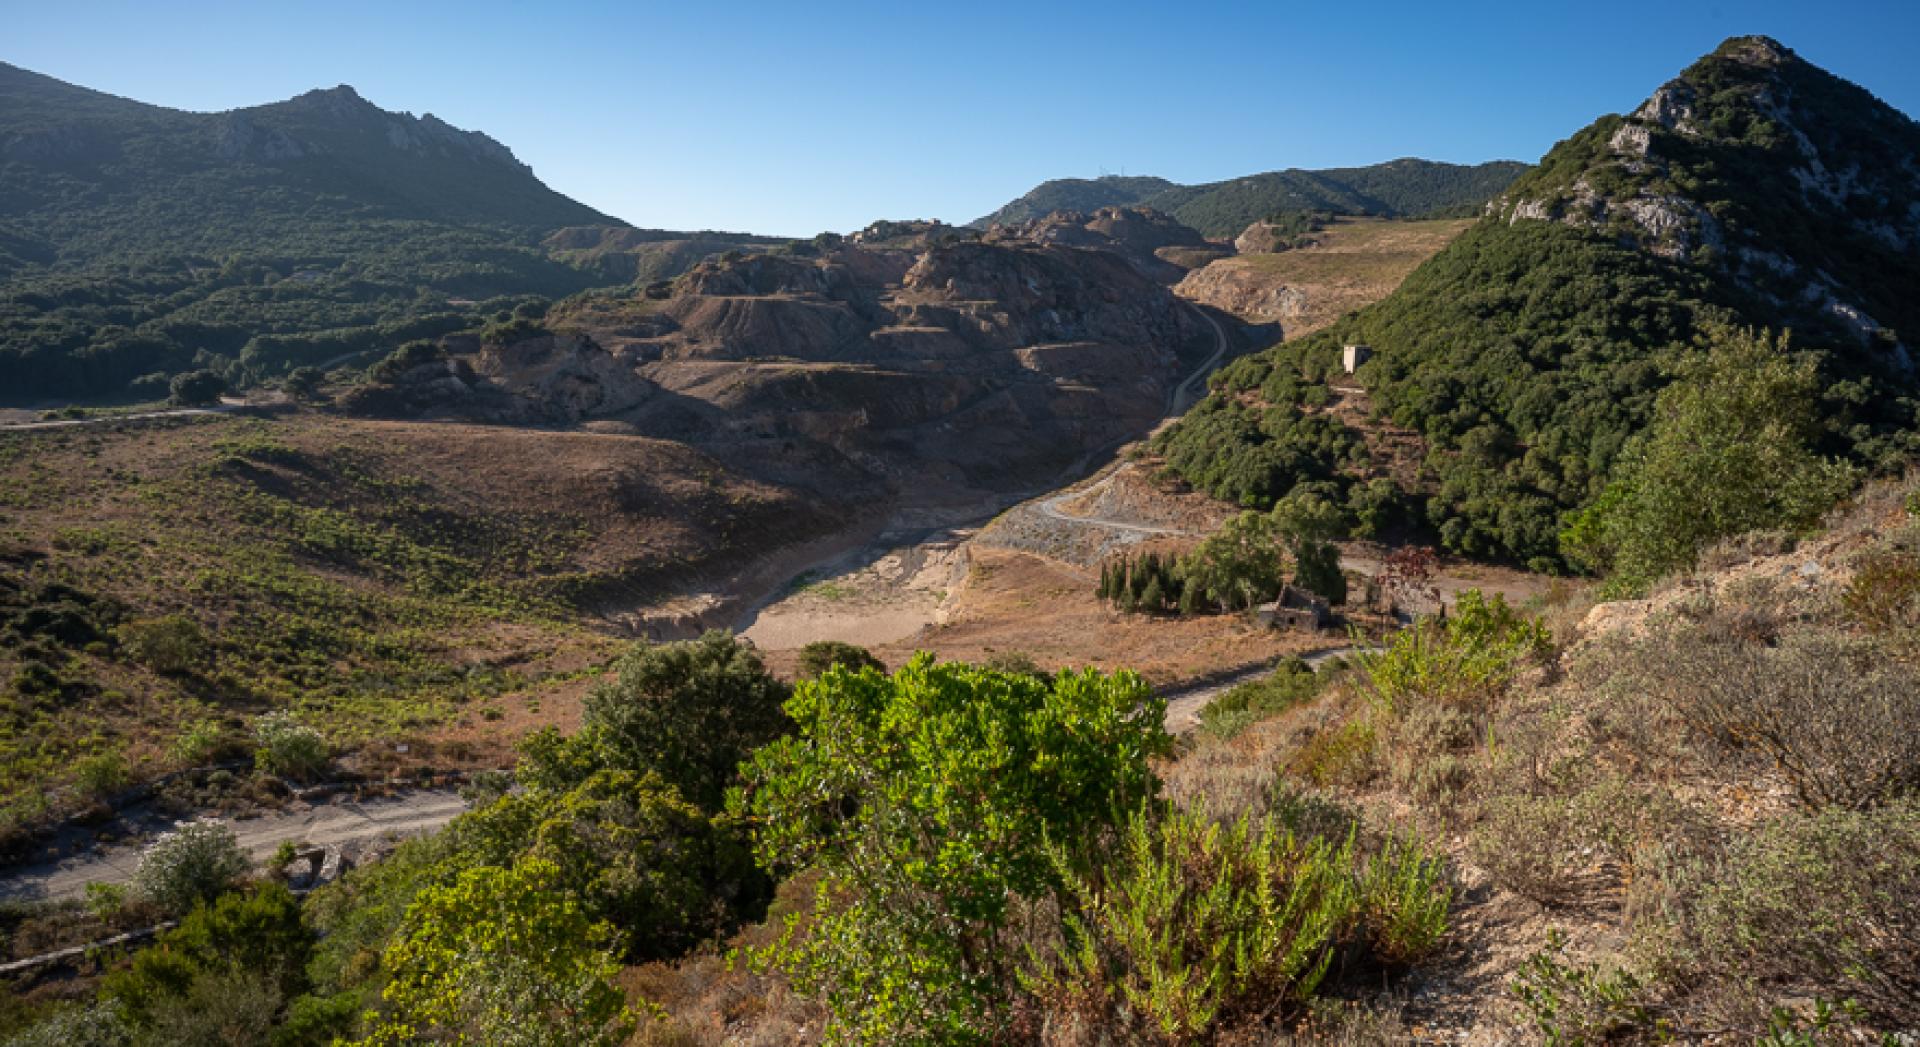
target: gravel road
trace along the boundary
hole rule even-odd
[[[243,847],[257,862],[268,857],[285,840],[316,846],[338,846],[350,850],[385,838],[419,836],[438,828],[468,808],[467,802],[454,790],[429,789],[364,800],[345,799],[229,821]],[[0,870],[0,900],[58,900],[82,897],[87,882],[128,883],[133,877],[143,840],[98,847],[55,861]]]

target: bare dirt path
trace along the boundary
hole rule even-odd
[[[159,411],[69,419],[64,419],[0,424],[0,431],[26,431],[81,427],[126,422],[136,422],[172,418],[226,414],[247,405],[223,403],[217,406],[196,408],[181,408]]]
[[[21,422],[0,422],[0,432],[46,430],[162,420],[191,417],[224,415],[238,412],[283,410],[292,406],[291,401],[280,399],[251,400],[235,397],[224,397],[219,404],[202,407],[184,407],[132,413],[99,415],[90,417]]]
[[[1199,727],[1201,713],[1212,701],[1238,685],[1261,678],[1272,672],[1271,666],[1259,665],[1226,677],[1191,686],[1167,689],[1162,695],[1168,699],[1164,725],[1170,734],[1179,735]],[[1344,645],[1307,653],[1300,656],[1307,665],[1316,669],[1330,661],[1351,656],[1371,648]]]
[[[240,819],[220,819],[232,827],[242,847],[256,862],[266,859],[282,842],[293,841],[317,847],[339,847],[348,851],[386,839],[425,835],[466,810],[469,804],[453,789],[424,789],[391,796],[366,799],[345,799]],[[75,899],[82,896],[88,882],[130,883],[137,867],[142,840],[94,848],[58,861],[0,870],[0,901]]]

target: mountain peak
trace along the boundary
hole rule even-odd
[[[1743,64],[1761,68],[1769,68],[1781,66],[1797,59],[1795,52],[1771,37],[1759,35],[1729,37],[1713,53],[1712,57],[1728,59]]]

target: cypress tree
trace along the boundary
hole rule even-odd
[[[1200,611],[1200,593],[1198,585],[1182,584],[1179,599],[1179,613],[1184,616],[1196,615]]]
[[[1164,607],[1166,601],[1163,588],[1158,577],[1150,577],[1141,598],[1141,610],[1147,613],[1159,613]]]

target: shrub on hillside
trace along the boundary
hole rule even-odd
[[[1830,632],[1805,630],[1781,636],[1776,645],[1707,641],[1697,630],[1669,637],[1664,648],[1671,705],[1706,744],[1758,759],[1784,776],[1802,807],[1868,807],[1920,787],[1920,673],[1873,642]]]
[[[1716,327],[1701,342],[1703,352],[1685,362],[1674,382],[1659,393],[1651,425],[1625,457],[1615,478],[1592,506],[1576,517],[1563,536],[1563,545],[1581,564],[1611,572],[1610,586],[1622,593],[1639,593],[1663,574],[1693,566],[1700,552],[1716,539],[1762,529],[1804,530],[1814,525],[1855,482],[1850,468],[1817,456],[1811,449],[1819,428],[1814,411],[1820,386],[1814,362],[1793,357],[1786,336]]]
[[[136,953],[130,966],[107,979],[104,994],[119,1003],[130,1022],[163,1043],[263,1043],[283,1006],[307,988],[306,968],[315,934],[302,923],[299,904],[283,886],[269,883],[251,894],[226,893],[210,904],[197,907],[151,946]]]
[[[1847,617],[1855,623],[1877,632],[1893,632],[1920,627],[1920,554],[1906,550],[1881,549],[1867,555],[1856,565],[1855,573],[1842,594],[1842,607]]]
[[[991,1038],[1006,1022],[1016,963],[1005,937],[1016,904],[1053,896],[1063,863],[1083,870],[1117,813],[1136,808],[1158,791],[1149,760],[1168,752],[1163,703],[1133,674],[1063,673],[1051,679],[934,661],[923,654],[889,677],[838,670],[799,685],[787,706],[798,732],[767,745],[743,769],[747,784],[731,806],[754,826],[757,855],[769,870],[815,869],[823,880],[804,933],[793,931],[756,958],[780,967],[803,992],[818,994],[832,1014],[832,1034],[846,1039],[887,1041]]]
[[[309,366],[301,366],[290,371],[281,383],[282,390],[294,399],[305,400],[315,396],[325,378],[325,373],[317,367]]]
[[[109,1001],[105,1002],[73,1004],[60,1009],[31,1026],[21,1030],[0,1041],[6,1047],[124,1047],[132,1041],[132,1031],[118,1006]]]
[[[571,748],[604,750],[600,757],[575,756],[577,767],[569,784],[577,784],[596,767],[655,772],[703,811],[718,812],[744,758],[789,730],[791,722],[781,707],[790,690],[767,672],[752,646],[723,631],[710,631],[699,639],[662,644],[642,644],[612,664],[613,678],[597,686],[586,698],[581,731]]]
[[[1499,592],[1488,598],[1475,588],[1461,592],[1446,619],[1428,618],[1396,635],[1384,651],[1359,655],[1359,661],[1376,702],[1391,714],[1403,713],[1415,702],[1434,702],[1464,707],[1481,707],[1505,689],[1524,658],[1546,652],[1552,641],[1544,625],[1511,609]]]
[[[153,671],[168,675],[185,675],[197,669],[207,657],[208,646],[205,634],[194,620],[181,615],[169,615],[161,617],[134,621],[120,627],[116,635],[129,656]]]
[[[1913,929],[1920,926],[1920,805],[1908,799],[1870,812],[1828,809],[1804,816],[1789,816],[1735,840],[1725,857],[1700,859],[1672,873],[1666,883],[1673,920],[1669,939],[1657,944],[1656,969],[1696,992],[1684,1004],[1736,1025],[1757,1025],[1785,998],[1809,996],[1850,1003],[1863,1010],[1870,1026],[1883,1033],[1920,1027],[1920,953],[1913,949]]]
[[[1299,658],[1282,661],[1269,676],[1237,685],[1208,703],[1200,713],[1201,726],[1210,733],[1222,738],[1231,738],[1253,723],[1309,701],[1318,693],[1320,681],[1313,669]]]
[[[179,374],[172,378],[169,384],[169,401],[176,406],[203,406],[217,403],[228,387],[225,379],[215,371],[202,369]]]
[[[254,724],[256,768],[268,774],[299,781],[314,781],[323,773],[329,762],[328,748],[320,732],[295,720],[291,713],[280,711],[261,716]]]
[[[251,868],[231,828],[215,821],[196,821],[182,825],[156,839],[144,851],[135,870],[135,883],[146,897],[170,912],[185,913],[198,902],[210,900],[228,891]]]
[[[382,994],[387,1006],[366,1045],[399,1045],[426,1039],[514,1047],[546,1047],[554,1044],[606,1047],[622,1044],[632,1030],[633,1016],[612,980],[620,968],[608,951],[615,929],[586,915],[558,886],[559,871],[549,862],[533,859],[508,869],[488,867],[466,870],[449,884],[426,887],[408,908],[403,927],[381,960],[391,977]]]
[[[522,341],[544,336],[550,333],[539,318],[523,315],[516,315],[509,319],[488,324],[481,332],[481,342],[491,345],[509,345]]]
[[[116,751],[109,751],[81,759],[74,765],[75,785],[83,795],[92,800],[104,800],[126,788],[132,778],[123,753]]]
[[[796,666],[796,674],[803,679],[818,677],[831,668],[840,667],[856,672],[864,668],[871,668],[882,673],[886,673],[886,666],[863,647],[839,641],[821,640],[807,643],[800,650]]]
[[[1147,809],[1123,826],[1118,851],[1090,873],[1063,854],[1057,870],[1066,887],[1060,938],[1035,954],[1026,978],[1051,1026],[1067,1025],[1088,1040],[1174,1044],[1226,1032],[1243,1022],[1301,1008],[1327,975],[1337,952],[1362,948],[1377,962],[1397,965],[1429,954],[1444,932],[1451,892],[1443,885],[1438,861],[1395,841],[1370,859],[1357,855],[1354,839],[1300,838],[1274,820],[1240,819],[1225,825],[1181,809],[1161,815]]]
[[[368,370],[367,377],[375,383],[390,384],[412,369],[443,358],[445,354],[438,344],[430,340],[423,339],[406,342],[398,347]]]
[[[503,866],[526,860],[546,861],[554,868],[553,887],[575,899],[591,917],[606,921],[626,934],[622,955],[633,961],[673,957],[730,928],[744,915],[757,914],[772,890],[764,875],[755,867],[748,844],[736,827],[716,824],[655,775],[604,768],[561,796],[536,789],[506,795],[463,821],[457,833],[474,858]],[[496,836],[482,845],[481,836]]]

